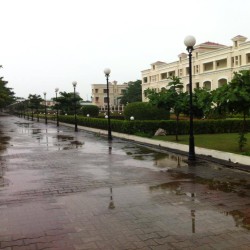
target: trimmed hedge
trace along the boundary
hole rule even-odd
[[[83,114],[81,115],[87,116],[89,113],[90,117],[98,117],[99,113],[99,108],[95,105],[84,105],[81,109],[81,111],[79,111]]]
[[[161,108],[159,108],[147,102],[133,102],[135,103],[130,103],[125,106],[124,113],[124,118],[128,120],[129,120],[132,115],[135,119],[136,120],[154,120],[169,119],[170,114],[165,110]]]
[[[124,120],[119,120],[111,119],[111,127],[112,131],[129,134],[138,134],[142,133],[150,135],[154,135],[155,131],[159,128],[165,129],[167,132],[167,134],[173,135],[175,134],[176,122],[173,120],[153,121],[151,120],[136,120],[132,121]],[[236,119],[224,120],[194,120],[194,134],[206,134],[227,133],[231,133],[238,132],[242,126],[242,120]],[[78,116],[77,119],[78,124],[84,126],[102,129],[106,130],[108,126],[108,120],[100,118],[89,118]],[[183,121],[179,121],[179,125],[178,129],[180,134],[189,134],[189,120]],[[59,121],[67,123],[74,123],[74,116],[67,115],[69,116],[59,116]],[[250,132],[250,118],[247,120],[248,130]]]

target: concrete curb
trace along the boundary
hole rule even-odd
[[[235,164],[231,167],[250,172],[250,157],[248,156],[241,155],[220,151],[209,149],[202,148],[198,147],[195,147],[196,154],[204,158],[212,160],[219,160],[223,161],[228,164]],[[167,142],[141,137],[133,135],[125,134],[116,132],[112,132],[112,136],[115,137],[127,140],[136,142],[137,143],[150,145],[158,147],[158,149],[163,149],[163,148],[181,152],[187,153],[190,146],[172,142]],[[82,126],[78,126],[78,129],[84,130],[102,135],[107,135],[107,131],[105,130],[93,128]],[[65,123],[59,123],[62,125],[74,128],[74,125]],[[54,121],[51,122],[54,123]]]

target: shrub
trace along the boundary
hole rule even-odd
[[[160,120],[169,119],[169,113],[165,110],[152,105],[153,104],[142,102],[136,102],[126,105],[124,112],[124,115],[125,119],[129,120],[132,115],[135,119],[136,120]]]
[[[95,105],[84,105],[81,109],[81,114],[85,116],[87,116],[89,114],[90,117],[97,117],[99,113],[99,108]]]

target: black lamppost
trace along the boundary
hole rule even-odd
[[[76,107],[76,99],[75,90],[77,83],[75,80],[72,84],[74,89],[74,111],[75,125],[75,132],[77,132],[78,131],[77,124]]]
[[[192,51],[194,50],[194,46],[196,42],[196,39],[192,36],[187,36],[184,41],[185,46],[186,45],[189,56],[189,98],[190,118],[189,140],[189,149],[188,160],[193,161],[195,160],[195,148],[193,130],[193,111],[192,92]]]
[[[112,139],[111,129],[110,120],[110,106],[109,91],[109,76],[111,72],[112,71],[108,68],[107,67],[104,71],[106,77],[107,85],[107,99],[108,115],[108,140],[111,141]]]
[[[57,124],[57,128],[59,126],[59,122],[58,113],[58,107],[57,98],[57,94],[59,90],[59,88],[55,88],[56,98],[56,114]]]
[[[45,108],[45,124],[47,124],[47,111],[46,98],[46,92],[42,93],[44,94]]]

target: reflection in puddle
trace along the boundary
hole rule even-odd
[[[111,186],[110,188],[110,198],[109,207],[107,208],[111,209],[115,209],[115,207],[113,197],[113,191]]]
[[[250,230],[250,216],[246,216],[243,212],[236,210],[232,210],[234,211],[227,212],[223,212],[224,215],[228,216],[232,216],[235,222],[235,226],[238,227],[243,227],[249,230]]]
[[[35,134],[40,134],[41,133],[41,129],[35,128],[33,129],[32,130],[32,134],[37,135]]]
[[[195,183],[208,185],[206,186],[211,190],[215,190],[222,191],[228,193],[237,193],[239,196],[244,197],[250,197],[249,192],[250,186],[247,182],[246,180],[239,180],[238,182],[217,180],[215,179],[209,179],[198,176],[194,176],[196,175],[192,173],[185,173],[173,171],[169,170],[170,175],[176,179],[180,180],[181,179],[190,179]]]
[[[164,169],[166,170],[174,168],[178,168],[188,166],[186,162],[186,157],[178,155],[173,153],[165,152],[154,151],[151,149],[143,147],[137,146],[127,146],[122,149],[126,152],[126,154],[133,157],[134,159],[147,162],[149,161],[153,161],[155,166],[158,168]]]
[[[75,140],[74,136],[67,135],[57,134],[56,139],[57,137],[57,142],[53,144],[56,145],[58,148],[58,150],[64,150],[77,149],[83,146],[81,145],[84,145],[84,142],[81,142],[77,140]]]
[[[57,136],[58,141],[67,141],[72,140],[75,138],[72,136],[59,134]]]
[[[177,180],[152,186],[149,187],[149,190],[153,193],[169,195],[181,195],[191,198],[186,200],[185,198],[178,202],[178,205],[184,205],[184,203],[191,207],[192,228],[192,232],[195,233],[195,221],[196,217],[195,212],[195,204],[203,202],[198,200],[197,193],[193,192],[186,192],[187,185],[183,185],[186,184],[195,185],[195,183],[205,185],[209,189],[218,191],[236,193],[241,197],[244,192],[244,197],[248,196],[244,190],[246,184],[245,182],[237,183],[232,183],[232,185],[227,182],[217,181],[209,179],[202,178],[191,174],[186,174],[181,173],[181,178]],[[241,211],[237,210],[222,212],[223,215],[230,216],[234,219],[236,227],[242,227],[250,230],[250,216],[248,212]],[[222,203],[217,203],[220,208],[226,207],[230,209],[230,206],[227,206]],[[208,200],[210,194],[208,192]],[[213,197],[213,193],[211,193],[211,197]],[[205,194],[201,194],[202,197]],[[190,188],[191,186],[187,187]],[[177,203],[174,204],[177,205]]]

